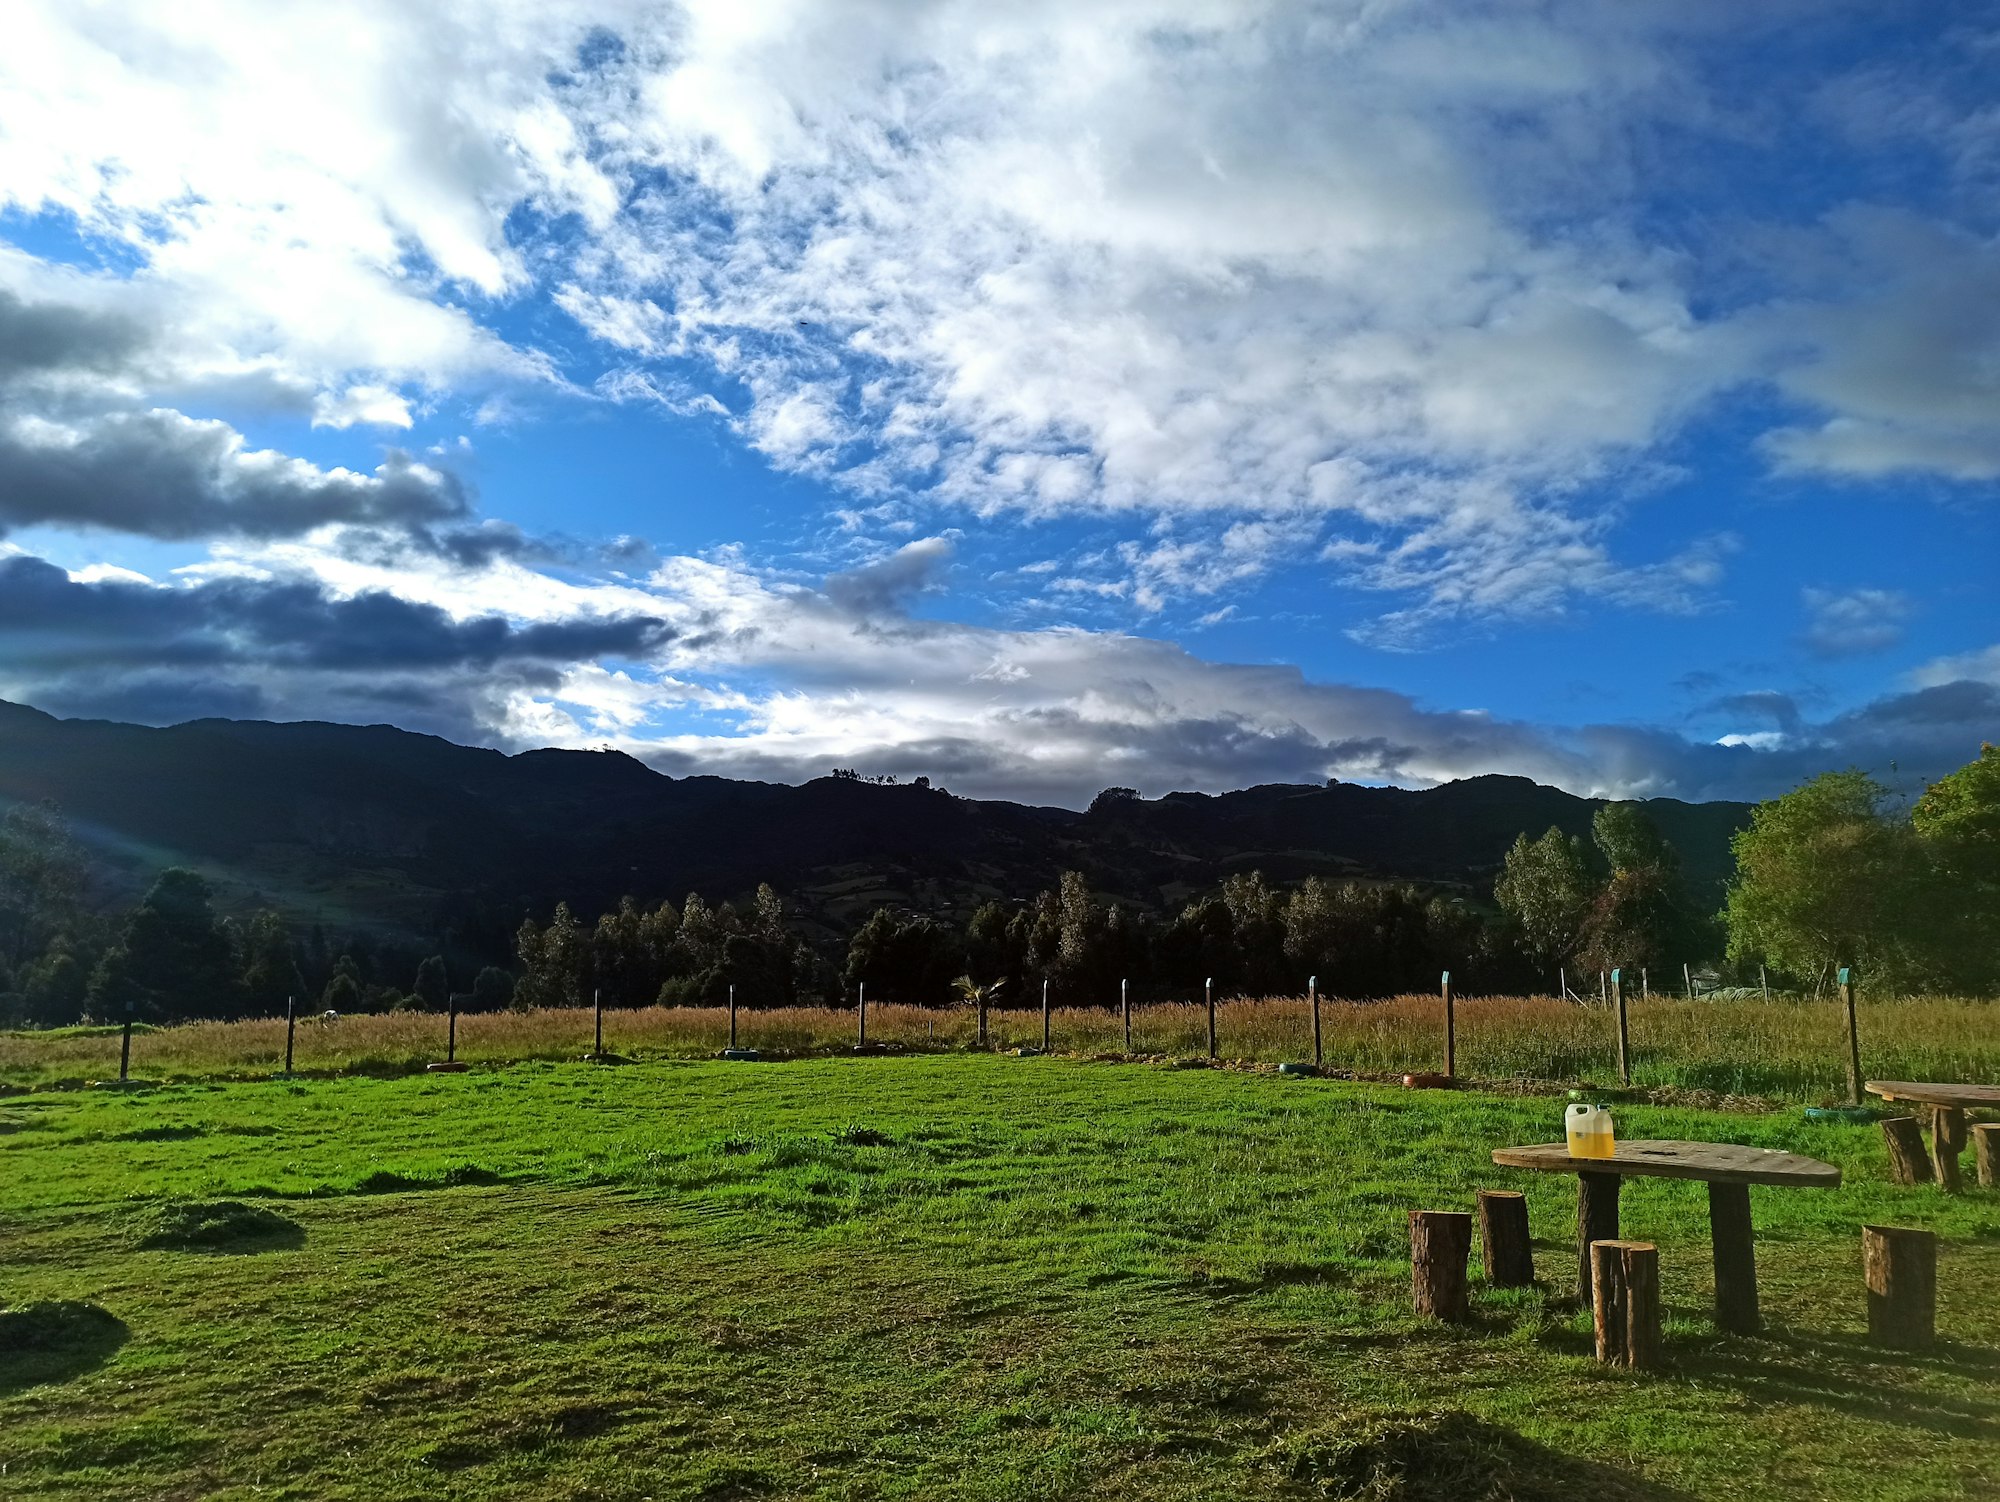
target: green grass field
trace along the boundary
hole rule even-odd
[[[920,1056],[745,1064],[662,1061],[623,1067],[538,1062],[448,1076],[191,1083],[140,1090],[41,1091],[0,1098],[0,1305],[88,1304],[23,1350],[23,1320],[1,1323],[0,1495],[12,1498],[1551,1498],[1957,1498],[2000,1493],[2000,1194],[1890,1187],[1876,1130],[1757,1115],[1618,1107],[1621,1135],[1729,1140],[1800,1150],[1841,1165],[1839,1191],[1753,1189],[1768,1336],[1720,1337],[1710,1327],[1705,1199],[1699,1185],[1637,1180],[1625,1192],[1625,1234],[1661,1244],[1672,1371],[1634,1377],[1590,1360],[1587,1318],[1568,1307],[1574,1182],[1494,1168],[1491,1147],[1556,1137],[1560,1101],[1066,1060]],[[1475,1292],[1476,1325],[1445,1329],[1409,1314],[1406,1210],[1469,1207],[1478,1186],[1528,1191],[1542,1289]],[[1912,1356],[1865,1345],[1858,1227],[1870,1221],[1940,1232],[1939,1348]],[[162,1206],[220,1199],[262,1210],[241,1240]]]

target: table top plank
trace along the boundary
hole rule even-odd
[[[1967,1108],[2000,1107],[2000,1086],[1971,1084],[1871,1080],[1866,1082],[1866,1090],[1887,1100],[1906,1100],[1926,1104]]]
[[[1613,1159],[1572,1157],[1565,1142],[1498,1149],[1492,1154],[1495,1164],[1537,1171],[1667,1177],[1720,1183],[1807,1187],[1836,1187],[1842,1181],[1840,1168],[1796,1153],[1731,1144],[1664,1140],[1622,1140],[1615,1142]]]

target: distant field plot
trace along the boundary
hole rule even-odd
[[[1725,1140],[1805,1152],[1845,1170],[1839,1190],[1753,1190],[1767,1336],[1717,1336],[1702,1186],[1640,1179],[1626,1188],[1624,1234],[1660,1244],[1671,1371],[1646,1378],[1598,1367],[1570,1289],[1574,1182],[1493,1167],[1491,1149],[1558,1135],[1555,1100],[1049,1058],[910,1056],[738,1064],[657,1059],[625,1067],[535,1062],[456,1075],[186,1083],[148,1089],[27,1092],[0,1099],[0,1306],[40,1310],[0,1346],[0,1494],[13,1498],[1044,1498],[1932,1499],[1992,1496],[2000,1452],[2000,1194],[1890,1187],[1878,1131],[1769,1115],[1619,1106],[1620,1135]],[[1410,1314],[1406,1212],[1469,1208],[1479,1186],[1527,1192],[1542,1287],[1498,1292],[1475,1280],[1473,1325],[1447,1329]],[[1938,1348],[1906,1356],[1866,1346],[1858,1236],[1863,1222],[1932,1228],[1940,1235]]]
[[[1634,1081],[1639,1085],[1812,1102],[1845,1092],[1845,1016],[1838,1001],[1735,999],[1690,1001],[1662,996],[1630,1002]],[[1458,1071],[1466,1078],[1489,1081],[1608,1082],[1616,1079],[1615,1026],[1608,1008],[1541,997],[1471,997],[1458,1002]],[[1859,1010],[1864,1069],[1879,1078],[2000,1080],[2000,1004],[1962,997],[1865,999]],[[1379,1002],[1322,1002],[1326,1066],[1368,1075],[1435,1069],[1442,1060],[1443,1003],[1435,996],[1407,996]],[[419,1012],[300,1021],[295,1040],[295,1069],[308,1073],[400,1073],[444,1057],[445,1018]],[[276,1072],[285,1058],[283,1020],[184,1024],[136,1034],[132,1068],[137,1078],[174,1080],[255,1076]],[[461,1016],[457,1056],[474,1061],[578,1058],[593,1047],[593,1013],[583,1008]],[[120,1042],[116,1028],[0,1033],[0,1084],[78,1083],[117,1076]],[[653,1008],[605,1012],[606,1049],[628,1057],[711,1057],[728,1042],[727,1013],[721,1008]],[[1304,997],[1218,1001],[1218,1052],[1225,1059],[1272,1063],[1311,1057],[1311,1014]],[[799,1053],[844,1051],[858,1036],[854,1011],[799,1007],[739,1014],[739,1041],[749,1047]],[[971,1010],[870,1005],[868,1038],[916,1049],[965,1049],[976,1040]],[[1206,1055],[1206,1008],[1198,1003],[1134,1006],[1132,1048],[1141,1054]],[[1051,1019],[1051,1046],[1063,1053],[1123,1052],[1122,1022],[1116,1008],[1058,1009]],[[994,1049],[1041,1044],[1040,1011],[1010,1008],[990,1015],[989,1042]]]

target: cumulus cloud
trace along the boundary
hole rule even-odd
[[[343,469],[327,470],[273,451],[251,449],[234,429],[219,421],[191,419],[175,411],[155,410],[68,424],[0,413],[0,528],[50,523],[79,528],[107,528],[165,538],[205,538],[226,535],[265,537],[299,534],[332,522],[427,524],[465,516],[469,503],[455,477],[396,451],[370,476]]]
[[[1988,481],[2000,476],[2000,243],[1900,211],[1852,209],[1835,218],[1850,269],[1843,280],[1857,290],[1813,306],[1786,310],[1785,332],[1804,344],[1803,356],[1781,377],[1783,388],[1829,414],[1820,424],[1782,427],[1767,436],[1766,446],[1782,468],[1862,478],[1917,472],[1960,481]]]
[[[1348,583],[1402,598],[1364,638],[1407,646],[1454,619],[1558,614],[1582,596],[1685,609],[1717,587],[1727,549],[1698,538],[1656,559],[1623,557],[1616,535],[1625,505],[1657,479],[1660,447],[1722,390],[1771,379],[1803,410],[1766,440],[1779,466],[1867,477],[1914,469],[1974,480],[2000,472],[1993,401],[1992,244],[1943,220],[1847,204],[1806,235],[1813,275],[1772,258],[1755,290],[1731,285],[1732,255],[1662,229],[1648,199],[1659,155],[1692,134],[1734,144],[1771,124],[1723,84],[1746,29],[1766,35],[1821,8],[1774,5],[1751,19],[1700,6],[1240,0],[800,5],[794,0],[585,0],[422,7],[367,1],[273,20],[264,6],[29,5],[0,60],[10,126],[0,138],[0,205],[65,216],[134,264],[130,276],[77,277],[153,334],[153,370],[122,372],[133,388],[265,394],[328,427],[406,428],[426,400],[488,380],[565,384],[551,357],[498,336],[489,316],[511,298],[544,296],[614,362],[589,382],[598,395],[732,428],[775,465],[831,479],[866,498],[1043,515],[1092,511],[1308,530],[1317,518]],[[1863,72],[1802,98],[1860,151],[1904,130],[1914,107],[1965,183],[1981,181],[1977,109],[1938,86],[1886,88]],[[1126,561],[1121,592],[1140,611],[1257,575],[1254,544],[1218,563],[1176,559],[1185,531]],[[0,280],[52,276],[18,255]],[[481,413],[519,412],[506,392],[488,392]]]
[[[228,577],[164,586],[124,570],[67,572],[38,558],[18,554],[0,559],[0,678],[6,693],[57,710],[175,720],[216,713],[353,717],[360,709],[484,740],[514,694],[554,691],[568,671],[604,658],[644,658],[660,650],[672,632],[658,617],[614,615],[516,623],[496,613],[456,617],[437,607],[376,590],[336,596],[308,578]]]
[[[1881,652],[1900,643],[1915,603],[1903,592],[1876,588],[1861,588],[1844,591],[1810,586],[1801,593],[1809,623],[1799,639],[1812,654],[1827,659]]]
[[[403,697],[393,717],[495,745],[616,744],[666,770],[799,780],[841,765],[939,780],[960,793],[1082,805],[1104,785],[1219,790],[1259,781],[1371,780],[1414,786],[1497,771],[1606,796],[1765,797],[1829,767],[1851,764],[1933,777],[1969,758],[2000,721],[2000,689],[1958,678],[1816,719],[1797,696],[1768,690],[1708,703],[1687,726],[1543,725],[1482,711],[1433,707],[1390,689],[1312,680],[1293,667],[1214,661],[1160,639],[1067,627],[1015,630],[911,617],[906,603],[949,553],[934,541],[813,587],[769,577],[730,558],[665,557],[645,578],[612,583],[558,578],[503,555],[466,568],[428,554],[371,558],[309,542],[272,543],[188,572],[194,588],[164,589],[122,581],[91,596],[45,572],[27,575],[62,600],[89,599],[98,610],[198,612],[201,630],[110,628],[107,647],[75,627],[63,670],[44,679],[69,697],[145,691],[155,718],[166,701],[163,651],[197,658],[180,667],[196,705],[234,685],[294,714],[352,716],[376,679]],[[72,606],[23,606],[22,632]],[[341,649],[332,638],[350,630],[366,645]]]

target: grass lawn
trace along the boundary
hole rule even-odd
[[[145,1090],[48,1091],[0,1098],[0,1306],[78,1300],[66,1343],[31,1350],[0,1334],[0,1497],[1137,1498],[1944,1498],[2000,1495],[2000,1194],[1892,1188],[1875,1128],[1634,1106],[1617,1107],[1620,1135],[1728,1140],[1800,1150],[1843,1167],[1839,1191],[1753,1189],[1767,1337],[1713,1333],[1702,1186],[1638,1179],[1625,1189],[1625,1234],[1661,1244],[1672,1373],[1636,1378],[1590,1360],[1587,1316],[1572,1311],[1574,1180],[1495,1169],[1492,1147],[1557,1137],[1560,1101],[1436,1093],[1228,1071],[968,1056],[606,1066],[538,1062],[454,1076],[185,1084]],[[1478,1186],[1528,1191],[1542,1289],[1475,1292],[1476,1326],[1447,1330],[1408,1313],[1407,1209],[1469,1208]],[[1940,1232],[1939,1348],[1904,1356],[1865,1345],[1858,1227],[1868,1221]],[[240,1200],[262,1212],[243,1231],[160,1214],[168,1201]]]

